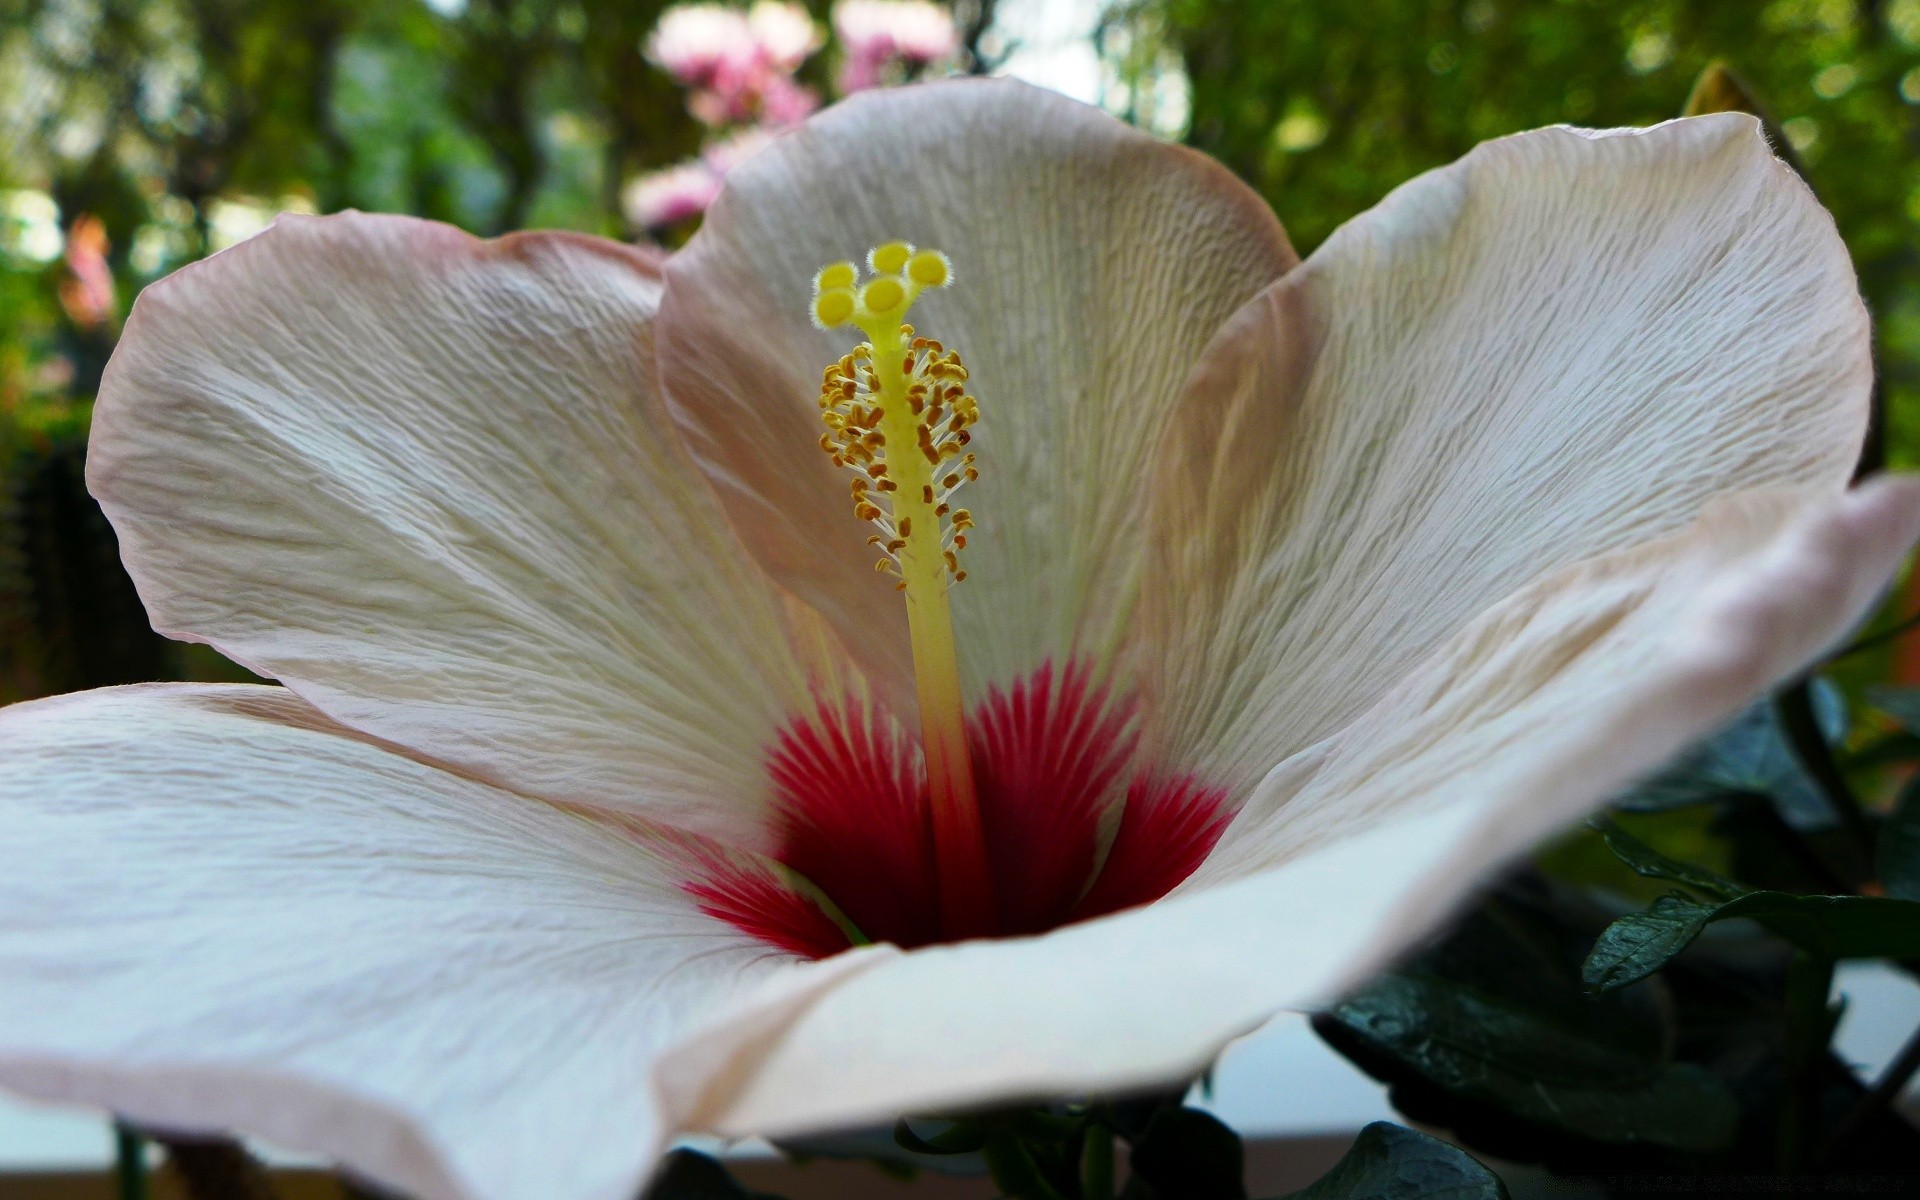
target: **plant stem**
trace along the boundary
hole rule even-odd
[[[1876,840],[1862,808],[1845,779],[1820,728],[1813,706],[1809,678],[1803,676],[1776,697],[1776,708],[1793,749],[1832,807],[1869,864],[1873,861]]]
[[[1114,1200],[1114,1133],[1098,1119],[1087,1122],[1082,1152],[1081,1189],[1081,1200]]]
[[[238,1142],[222,1138],[168,1137],[156,1138],[165,1147],[171,1168],[184,1184],[187,1195],[195,1200],[277,1200],[277,1194],[264,1169]]]
[[[1828,1157],[1840,1150],[1864,1129],[1873,1117],[1890,1105],[1920,1068],[1920,1029],[1916,1029],[1874,1085],[1846,1116],[1826,1146],[1823,1157]]]
[[[993,1182],[1007,1200],[1064,1200],[1043,1176],[1031,1155],[1017,1137],[1007,1131],[999,1130],[990,1135],[983,1152]]]
[[[1752,798],[1752,811],[1767,832],[1820,889],[1831,894],[1845,893],[1850,890],[1845,883],[1798,830],[1792,827],[1781,815],[1774,801],[1765,795]]]
[[[114,1128],[116,1151],[116,1171],[117,1193],[119,1200],[146,1200],[148,1191],[145,1157],[145,1138],[127,1126],[116,1122]]]
[[[1776,1165],[1782,1172],[1793,1173],[1806,1165],[1810,1141],[1815,1069],[1822,1060],[1834,1025],[1834,1015],[1828,1004],[1834,969],[1834,961],[1797,951],[1789,963],[1786,993],[1786,1036],[1783,1055]]]

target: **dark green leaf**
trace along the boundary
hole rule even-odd
[[[1653,812],[1719,799],[1734,794],[1761,794],[1773,797],[1793,824],[1813,826],[1828,824],[1834,816],[1817,782],[1811,777],[1792,750],[1773,703],[1765,699],[1748,708],[1726,727],[1692,748],[1666,769],[1613,800],[1614,806],[1626,811]],[[1848,725],[1844,700],[1837,688],[1824,679],[1815,679],[1811,686],[1812,706],[1822,733],[1830,742],[1843,739]]]
[[[1894,685],[1874,685],[1865,689],[1865,699],[1870,706],[1892,717],[1908,733],[1920,736],[1920,688]]]
[[[835,1131],[829,1134],[774,1139],[775,1147],[795,1162],[821,1159],[867,1162],[894,1177],[910,1178],[925,1170],[945,1175],[980,1176],[987,1170],[978,1152],[985,1144],[985,1132],[977,1123],[928,1120],[909,1125],[904,1121],[890,1127]]]
[[[1210,1115],[1192,1108],[1164,1108],[1153,1116],[1144,1136],[1133,1145],[1131,1161],[1133,1171],[1151,1185],[1161,1200],[1242,1200],[1246,1195],[1244,1180],[1244,1152],[1239,1135]]]
[[[1717,912],[1719,904],[1703,903],[1676,894],[1658,899],[1650,908],[1618,919],[1602,932],[1583,968],[1583,981],[1592,989],[1603,992],[1622,987],[1652,975],[1692,943]]]
[[[1676,883],[1719,900],[1730,900],[1745,894],[1749,889],[1706,869],[1674,859],[1658,852],[1611,821],[1602,819],[1595,824],[1609,849],[1626,865],[1640,875]]]
[[[1311,1185],[1280,1200],[1505,1200],[1508,1194],[1502,1181],[1474,1158],[1446,1142],[1388,1122],[1375,1122],[1365,1127],[1353,1145],[1331,1171]]]
[[[1903,789],[1893,812],[1879,834],[1876,869],[1887,896],[1903,900],[1920,901],[1920,779],[1915,779]]]
[[[892,1138],[896,1145],[917,1155],[950,1156],[976,1153],[986,1146],[987,1132],[984,1127],[973,1123],[956,1123],[941,1132],[923,1137],[914,1130],[906,1119],[901,1119],[894,1128]],[[808,1143],[800,1143],[803,1149]]]
[[[1612,1011],[1576,994],[1553,1007],[1538,1007],[1430,974],[1399,971],[1339,1005],[1329,1014],[1340,1026],[1450,1092],[1495,1105],[1537,1123],[1613,1143],[1640,1143],[1698,1150],[1717,1148],[1730,1138],[1737,1115],[1733,1100],[1711,1077],[1691,1065],[1666,1062]]]
[[[1654,973],[1687,947],[1710,922],[1749,917],[1809,953],[1828,959],[1920,957],[1920,901],[1852,896],[1799,896],[1769,891],[1753,892],[1723,903],[1705,904],[1677,896],[1664,898],[1647,910],[1621,918],[1602,933],[1582,970],[1587,985],[1601,991],[1622,987]]]
[[[645,1195],[645,1200],[779,1200],[768,1194],[748,1191],[732,1178],[723,1165],[709,1156],[685,1149],[677,1149],[668,1154]]]

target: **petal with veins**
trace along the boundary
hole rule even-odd
[[[761,835],[766,797],[758,753],[778,721],[808,695],[773,592],[741,550],[667,427],[654,386],[651,323],[660,288],[654,261],[625,246],[572,235],[519,235],[488,244],[427,221],[356,215],[282,221],[267,232],[144,291],[106,375],[87,470],[157,627],[174,636],[209,642],[259,672],[280,679],[336,719],[507,786],[553,799],[628,807],[748,844]]]
[[[732,171],[700,234],[669,263],[661,319],[662,373],[669,404],[742,534],[777,578],[828,615],[885,677],[904,680],[908,662],[902,606],[888,581],[873,572],[866,527],[849,514],[846,480],[815,450],[821,369],[851,349],[845,338],[810,325],[810,283],[823,264],[857,258],[877,242],[896,237],[949,254],[956,284],[915,307],[915,327],[963,354],[983,416],[974,432],[982,477],[966,494],[978,526],[965,557],[969,579],[952,594],[963,667],[972,683],[1008,682],[1043,661],[1105,655],[1128,616],[1141,564],[1142,480],[1184,377],[1222,320],[1296,261],[1266,205],[1214,161],[1148,137],[1089,107],[1010,80],[971,80],[860,94],[817,117]]]
[[[1302,266],[1246,307],[1208,351],[1158,465],[1150,529],[1157,566],[1143,592],[1143,645],[1162,745],[1176,763],[1247,782],[1343,725],[1477,612],[1552,569],[1686,525],[1713,496],[1732,489],[1819,484],[1831,494],[1844,486],[1863,435],[1870,370],[1867,318],[1833,220],[1770,150],[1753,118],[1729,113],[1625,133],[1547,129],[1486,143],[1454,165],[1417,178],[1338,232]]]
[[[101,691],[10,707],[0,719],[0,953],[7,1002],[0,1010],[0,1085],[45,1100],[94,1104],[166,1128],[243,1131],[333,1158],[427,1200],[628,1200],[659,1151],[743,1050],[776,1029],[823,984],[882,955],[850,955],[815,968],[777,964],[761,946],[703,915],[639,846],[564,812],[425,765],[336,726],[279,687],[158,685]],[[697,1072],[665,1054],[684,1043],[703,1048]]]
[[[1493,607],[1395,685],[1335,739],[1277,768],[1203,872],[1162,902],[1042,936],[931,948],[885,963],[830,990],[775,1041],[752,1077],[713,1110],[721,1132],[791,1132],[998,1100],[1086,1095],[1159,1084],[1200,1072],[1226,1043],[1281,1010],[1326,1003],[1435,930],[1503,860],[1588,810],[1634,776],[1652,769],[1831,643],[1868,609],[1920,530],[1920,480],[1873,484],[1805,511],[1797,497],[1749,497],[1719,505],[1682,533],[1570,568]]]

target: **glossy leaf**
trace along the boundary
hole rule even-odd
[[[1310,1186],[1279,1200],[1505,1200],[1508,1194],[1502,1180],[1470,1155],[1446,1142],[1388,1122],[1375,1122],[1365,1127],[1352,1146],[1333,1169]]]
[[[1664,855],[1609,820],[1602,819],[1594,823],[1607,846],[1623,863],[1640,875],[1675,883],[1720,900],[1732,900],[1751,890],[1706,869]]]
[[[1904,788],[1893,811],[1880,832],[1877,849],[1877,873],[1887,896],[1903,900],[1920,901],[1920,780],[1915,780]]]
[[[1344,1029],[1448,1091],[1496,1105],[1536,1123],[1611,1143],[1635,1143],[1708,1151],[1727,1142],[1738,1114],[1732,1100],[1712,1078],[1695,1066],[1664,1061],[1657,1050],[1631,1034],[1616,1015],[1576,996],[1552,1007],[1540,1007],[1430,974],[1398,971],[1334,1008],[1329,1015]]]
[[[1629,812],[1655,812],[1720,799],[1737,793],[1772,796],[1790,822],[1803,827],[1829,824],[1834,816],[1821,790],[1794,753],[1772,702],[1764,699],[1750,707],[1720,731],[1692,748],[1667,768],[1614,799],[1613,806]],[[1825,738],[1835,742],[1845,736],[1848,722],[1843,696],[1830,682],[1817,678],[1810,689],[1816,718]]]
[[[1868,687],[1865,691],[1866,702],[1875,709],[1892,717],[1903,730],[1910,734],[1920,735],[1920,688],[1897,685],[1877,685]]]
[[[1674,893],[1658,900],[1649,908],[1614,921],[1600,936],[1582,971],[1583,981],[1598,993],[1623,987],[1654,974],[1692,943],[1721,906],[1714,903],[1703,903]]]
[[[1801,949],[1822,959],[1920,957],[1920,901],[1856,896],[1800,896],[1762,890],[1718,903],[1704,903],[1676,895],[1662,899],[1649,909],[1618,919],[1602,933],[1582,970],[1584,982],[1599,992],[1622,987],[1656,972],[1691,943],[1709,923],[1736,918],[1751,918]]]

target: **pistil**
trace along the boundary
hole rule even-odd
[[[838,465],[855,472],[850,488],[856,514],[880,530],[868,540],[881,552],[875,568],[894,578],[907,603],[943,923],[952,937],[989,934],[996,924],[986,845],[967,742],[961,685],[947,591],[966,576],[958,561],[973,520],[966,509],[953,506],[954,493],[977,476],[968,429],[979,417],[959,356],[901,322],[920,291],[947,285],[951,268],[943,255],[896,242],[877,247],[868,257],[874,276],[861,286],[853,263],[832,264],[816,276],[813,318],[823,329],[853,324],[869,339],[824,372],[820,403],[826,431],[820,443]]]

